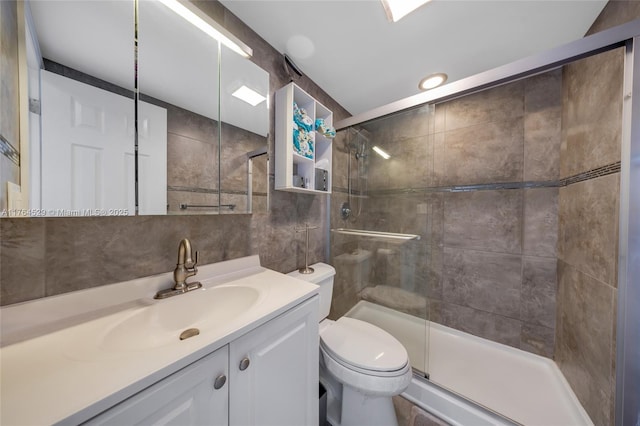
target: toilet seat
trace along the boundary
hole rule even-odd
[[[353,366],[349,366],[337,360],[322,347],[320,349],[320,376],[323,377],[325,371],[333,378],[343,385],[354,389],[363,395],[389,397],[397,395],[403,392],[410,384],[412,377],[412,372],[409,362],[402,369],[390,372],[357,371]]]
[[[342,317],[331,325],[323,330],[320,337],[320,345],[322,350],[335,361],[345,367],[363,374],[378,376],[396,376],[402,373],[408,365],[408,355],[403,345],[387,332],[371,324],[352,318]]]

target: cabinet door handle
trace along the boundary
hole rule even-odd
[[[224,386],[226,382],[227,377],[223,374],[222,374],[216,378],[214,382],[214,389],[218,390]]]
[[[247,357],[246,357],[242,359],[239,365],[239,369],[242,371],[246,370],[249,366],[250,364],[250,359]]]

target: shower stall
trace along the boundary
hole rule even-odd
[[[632,374],[635,366],[627,360],[637,343],[638,301],[629,296],[639,293],[628,258],[638,251],[633,233],[639,219],[632,194],[637,193],[640,110],[631,101],[632,90],[638,91],[638,60],[633,37],[640,35],[639,20],[553,50],[342,121],[334,145],[334,181],[330,212],[331,233],[330,260],[336,271],[331,317],[350,316],[373,323],[391,333],[406,346],[415,377],[404,397],[452,424],[621,424],[625,395],[633,395],[615,375]]]

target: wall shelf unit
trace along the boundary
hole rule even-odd
[[[275,189],[279,190],[303,193],[326,194],[331,192],[332,158],[332,147],[333,139],[324,136],[321,132],[317,131],[315,124],[317,119],[323,119],[326,126],[333,127],[333,113],[294,83],[290,83],[277,91],[275,97],[276,118],[275,135]],[[308,131],[294,123],[294,104],[305,113],[310,126]],[[302,137],[294,138],[294,134],[296,130],[303,133]]]

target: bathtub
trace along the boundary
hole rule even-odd
[[[584,426],[593,424],[555,363],[550,359],[481,338],[435,323],[424,320],[368,301],[360,301],[345,315],[372,323],[394,335],[407,349],[412,366],[417,370],[429,372],[430,381],[416,374],[409,387],[402,396],[453,425],[509,425],[514,424],[533,425]]]

